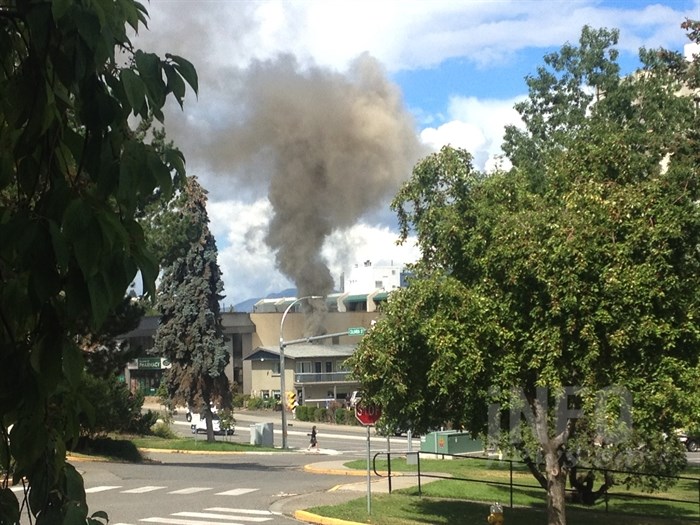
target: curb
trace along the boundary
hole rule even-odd
[[[335,518],[329,518],[313,514],[303,510],[298,510],[294,512],[293,517],[298,520],[319,525],[364,525],[359,523]]]

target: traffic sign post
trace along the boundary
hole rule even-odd
[[[367,512],[369,516],[371,513],[371,489],[370,466],[371,460],[370,437],[370,427],[374,425],[381,418],[381,408],[379,405],[371,404],[363,404],[361,400],[355,407],[355,415],[357,420],[366,427],[367,431]]]
[[[355,416],[358,421],[365,426],[372,426],[381,418],[381,407],[373,404],[363,404],[361,400],[355,407]]]

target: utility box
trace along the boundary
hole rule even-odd
[[[259,423],[256,425],[260,427],[261,442],[261,446],[270,448],[274,447],[274,424],[270,422],[264,423]]]
[[[274,423],[257,423],[250,425],[250,444],[253,445],[262,446],[272,448],[274,445]]]
[[[461,454],[473,452],[477,452],[483,450],[483,444],[481,440],[474,439],[467,433],[451,430],[447,431],[439,431],[433,432],[421,437],[421,452],[437,454]]]
[[[258,424],[250,424],[250,444],[253,445],[260,446],[262,443],[262,437],[261,428],[259,428]]]

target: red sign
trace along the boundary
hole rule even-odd
[[[360,402],[356,405],[355,410],[355,415],[357,420],[361,423],[366,426],[370,426],[375,424],[379,420],[381,416],[381,406],[372,404],[368,405],[365,405]]]

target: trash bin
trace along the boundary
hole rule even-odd
[[[257,424],[250,424],[250,445],[256,445],[260,446],[262,443],[262,431],[261,427]]]

